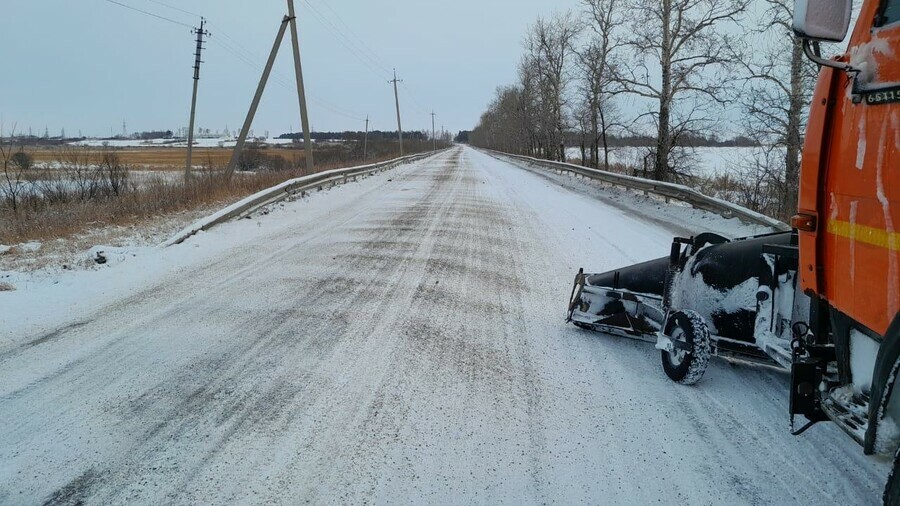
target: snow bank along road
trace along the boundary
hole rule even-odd
[[[577,266],[599,270],[666,255],[672,233],[659,221],[648,221],[473,150],[460,149],[289,205],[261,218],[229,224],[177,247],[185,251],[230,236],[230,246],[100,309],[73,316],[74,322],[54,331],[8,338],[0,358],[0,504],[301,502],[516,503],[853,504],[877,502],[888,466],[870,459],[833,426],[821,424],[799,439],[787,434],[787,376],[774,371],[715,362],[700,385],[691,389],[667,381],[653,346],[583,331],[563,324],[564,305]]]

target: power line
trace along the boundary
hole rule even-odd
[[[226,51],[243,63],[258,71],[262,71],[263,67],[255,62],[252,53],[245,49],[242,51],[236,49],[230,44],[220,40],[215,41]],[[310,99],[319,105],[341,116],[358,121],[362,121],[361,117],[347,110],[329,103],[317,97],[310,93],[307,93]],[[273,71],[271,75],[275,83],[287,90],[291,91],[291,85],[287,77],[277,71]]]
[[[220,38],[210,40],[217,44],[228,53],[242,63],[254,69],[261,72],[264,68],[254,61],[254,57],[250,51],[245,49],[240,50],[235,48],[232,44],[227,43]],[[355,121],[363,121],[363,118],[350,111],[329,103],[316,96],[311,93],[307,92],[309,99],[318,105],[336,114]],[[271,77],[274,82],[286,90],[292,91],[291,84],[285,76],[276,71],[272,71]],[[221,30],[217,29],[221,35]],[[234,40],[230,36],[228,39]]]
[[[316,96],[308,93],[309,98],[314,102],[336,114],[340,115],[348,119],[359,121],[364,121],[364,118],[355,115],[345,110],[343,110],[322,100]]]
[[[232,46],[224,41],[220,38],[216,39],[209,39],[212,41],[241,62],[260,72],[262,71],[264,67],[256,62],[252,57],[243,54]],[[290,84],[286,77],[277,72],[272,72],[271,76],[276,83],[290,90]]]
[[[227,40],[227,42],[220,40],[217,41],[228,51],[243,62],[261,71],[263,68],[254,62],[258,60],[258,56],[244,46],[233,37],[229,35],[216,24],[216,29],[219,34]],[[359,115],[335,105],[329,103],[319,98],[311,93],[306,93],[311,100],[321,106],[343,117],[357,121],[365,120]],[[272,75],[276,83],[283,87],[289,89],[288,78],[276,70],[273,70]]]
[[[219,26],[215,25],[221,38],[211,40],[232,56],[242,63],[261,72],[263,67],[256,62],[258,56],[241,44],[238,40],[224,32]],[[361,116],[323,100],[311,94],[307,94],[316,104],[340,116],[356,121],[365,121]],[[105,1],[130,10],[190,29],[195,28],[190,25],[114,0],[105,0]],[[198,14],[169,4],[158,0],[146,0],[152,3],[192,16],[203,17]],[[276,84],[288,90],[292,89],[288,79],[281,73],[274,71],[271,76]],[[326,19],[317,10],[316,15],[337,30],[335,26]],[[363,58],[343,41],[340,41],[359,58]],[[367,64],[370,70],[374,70],[371,66]]]
[[[256,63],[258,56],[244,46],[233,37],[230,36],[218,26],[217,30],[221,36],[228,40],[227,42],[220,40],[216,41],[228,52],[242,62],[259,71],[262,71],[262,66]],[[338,115],[357,121],[364,121],[361,117],[352,112],[327,102],[310,93],[306,93],[312,101]],[[272,76],[277,84],[289,90],[292,88],[288,78],[276,70],[273,70]]]
[[[352,54],[378,78],[383,79],[385,75],[375,68],[377,64],[370,62],[371,58],[365,55],[358,49],[354,45],[347,36],[328,19],[323,15],[311,4],[306,0],[301,1],[307,6],[312,14],[322,22],[327,31],[332,34],[341,45],[342,45]]]
[[[358,58],[362,57],[357,53],[361,53],[375,65],[376,65],[390,75],[389,65],[385,64],[383,59],[372,49],[370,45],[366,44],[329,4],[323,0],[320,0],[318,3],[325,6],[334,16],[340,24],[346,28],[346,32],[337,27],[307,0],[301,0],[312,10],[314,15],[321,20],[327,23],[335,30],[339,32],[342,37],[360,50],[354,53]],[[409,86],[400,81],[404,88],[408,93],[416,109],[425,114],[430,113],[416,97]],[[356,45],[347,37],[346,33],[347,33],[360,44]]]
[[[225,50],[246,64],[251,66],[257,70],[262,71],[263,67],[256,62],[260,60],[259,55],[248,49],[222,29],[221,25],[215,25],[215,29],[220,37],[216,42],[222,46]],[[291,86],[289,79],[283,74],[273,69],[272,75],[279,84],[289,87]]]
[[[346,28],[348,32],[354,39],[360,43],[360,47],[365,51],[367,51],[373,58],[373,62],[379,65],[386,73],[390,73],[391,66],[374,51],[371,46],[365,43],[343,19],[327,2],[320,0],[320,4],[324,5],[334,16],[338,21],[342,25]]]
[[[159,15],[122,3],[115,0],[104,0],[110,3],[126,8],[143,14],[149,16],[165,21],[190,29],[195,28],[190,25]]]
[[[383,60],[358,37],[342,18],[327,3],[323,3],[347,30],[352,37],[359,41],[359,46],[341,29],[318,9],[307,0],[301,0],[310,12],[337,41],[356,57],[365,67],[377,77],[381,77],[380,71],[376,67],[383,68],[389,77],[391,73],[382,66]],[[256,63],[259,57],[240,43],[237,39],[231,36],[216,24],[216,30],[227,42],[220,39],[216,42],[221,44],[226,50],[246,64],[261,71],[262,67]],[[312,94],[307,93],[312,101],[334,113],[349,119],[364,121],[361,116],[333,104],[327,102]],[[416,109],[425,114],[429,112],[415,96],[409,86],[403,84],[404,88],[408,93]],[[291,86],[287,77],[273,69],[272,77],[277,84],[287,89]]]
[[[309,7],[315,17],[324,23],[326,29],[349,51],[372,72],[379,78],[383,77],[376,66],[388,73],[383,65],[383,60],[373,51],[367,48],[360,38],[354,34],[350,28],[330,6],[324,4],[346,28],[355,39],[360,42],[358,46],[335,24],[306,0],[300,0]],[[255,62],[257,56],[216,25],[218,33],[229,42],[221,39],[211,39],[223,49],[241,62],[257,70],[261,71],[263,67]],[[194,29],[191,25],[114,0],[104,0],[110,3],[151,17],[187,28]],[[329,103],[309,93],[312,101],[334,113],[349,119],[357,121],[365,121],[361,116]],[[169,4],[158,0],[146,0],[152,3],[192,16],[203,17],[198,14]],[[290,84],[287,78],[275,70],[271,75],[276,83],[286,89],[290,90]],[[417,107],[422,109],[417,100],[413,99]]]
[[[428,110],[422,106],[415,96],[412,91],[405,83],[406,82],[401,81],[401,84],[408,93],[409,96],[412,100],[414,106],[421,112],[425,114],[431,114]]]
[[[223,37],[228,40],[231,45],[235,47],[246,55],[250,57],[254,60],[258,58],[257,54],[243,46],[238,40],[232,37],[218,25],[215,25],[218,33]]]
[[[164,7],[192,16],[198,17],[202,17],[201,15],[193,12],[188,11],[183,9],[163,2],[158,0],[146,0],[148,1]]]

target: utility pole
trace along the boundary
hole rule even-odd
[[[195,121],[196,104],[197,100],[199,79],[200,79],[201,56],[203,47],[204,37],[211,35],[205,29],[205,19],[201,17],[200,27],[192,31],[197,37],[196,41],[195,64],[194,69],[192,101],[189,125],[185,174],[185,181],[189,180],[191,176],[192,165],[193,137]]]
[[[307,173],[312,174],[314,170],[313,150],[307,112],[307,105],[302,71],[301,58],[294,3],[294,0],[287,0],[288,6],[288,15],[290,19],[290,24],[295,67],[295,71],[302,125],[304,134],[304,155],[306,162]]]
[[[274,43],[262,75],[256,92],[236,143],[227,171],[230,176],[236,169],[238,163],[251,126],[259,105],[260,100],[264,91],[280,46],[282,42],[290,20],[289,16],[284,16]]]
[[[365,121],[365,125],[364,147],[364,153],[363,162],[367,161],[367,142],[369,126],[369,118],[368,114]]]
[[[432,120],[432,133],[433,147],[433,151],[436,151],[436,146],[435,125],[435,117],[436,115],[433,110],[431,114]]]
[[[397,115],[398,132],[399,136],[400,150],[400,156],[403,157],[404,156],[403,143],[403,134],[401,122],[401,118],[398,92],[397,83],[403,81],[397,79],[395,68],[394,71],[394,78],[388,83],[393,83],[394,90]]]
[[[236,169],[260,101],[266,86],[279,50],[289,26],[292,26],[292,35],[294,42],[294,60],[301,114],[301,120],[303,124],[305,147],[304,154],[308,171],[312,172],[314,166],[311,137],[311,131],[308,120],[302,73],[300,63],[299,40],[297,36],[293,0],[288,0],[289,15],[284,16],[252,102],[234,149],[228,167],[227,172],[230,176]]]

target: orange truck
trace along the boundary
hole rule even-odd
[[[830,61],[819,57],[817,43],[843,41],[851,22],[851,0],[800,0],[796,2],[794,30],[803,41],[806,54],[822,67],[812,101],[802,161],[798,214],[791,220],[799,235],[799,274],[801,290],[810,297],[809,330],[798,342],[794,360],[791,402],[792,413],[806,416],[812,422],[825,419],[834,421],[862,445],[866,454],[895,454],[894,467],[883,497],[886,504],[900,504],[900,392],[894,392],[900,361],[900,208],[900,0],[864,0],[846,53]]]
[[[577,274],[568,309],[568,321],[582,328],[653,342],[660,351],[664,373],[679,384],[695,384],[701,380],[711,357],[779,366],[791,370],[790,414],[793,434],[799,435],[820,421],[833,421],[862,446],[864,453],[894,456],[894,467],[884,492],[884,504],[900,505],[900,333],[900,149],[900,0],[865,0],[845,54],[829,60],[819,56],[819,42],[843,42],[851,25],[851,0],[796,0],[794,30],[803,42],[805,53],[822,68],[811,105],[802,163],[798,214],[792,218],[792,231],[733,240],[710,233],[674,239],[670,256],[600,274]],[[793,431],[795,417],[806,422]]]

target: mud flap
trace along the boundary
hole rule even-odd
[[[790,399],[790,415],[791,431],[793,435],[800,435],[816,423],[829,419],[821,408],[821,394],[819,387],[822,381],[828,362],[834,360],[834,348],[825,346],[808,345],[801,339],[794,339],[792,346],[791,386]],[[794,419],[795,415],[802,415],[809,421],[799,429],[794,429]]]

